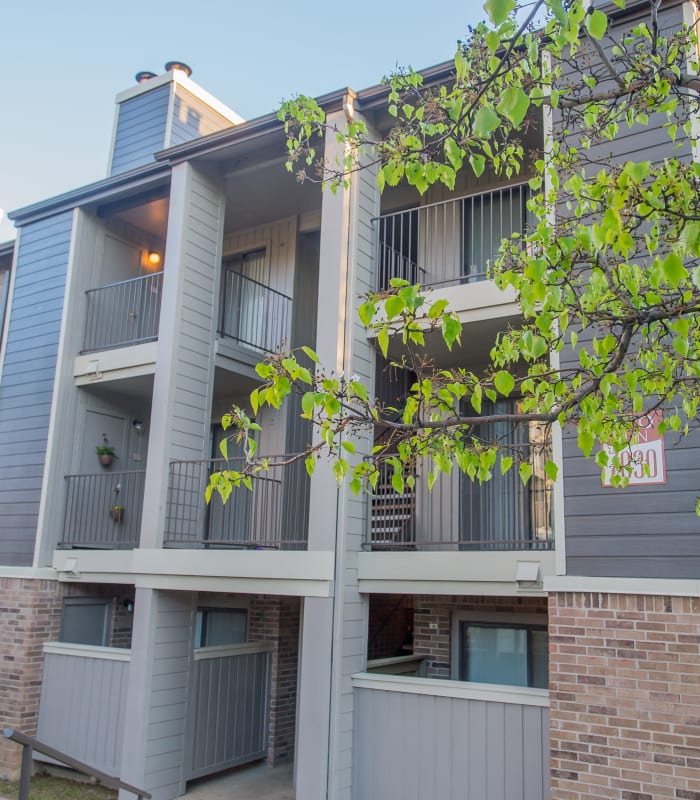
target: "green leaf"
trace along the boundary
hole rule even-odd
[[[545,462],[545,472],[552,482],[556,481],[558,474],[558,469],[557,465],[553,462],[549,460]]]
[[[607,14],[597,9],[586,16],[586,28],[589,34],[594,38],[599,40],[602,39],[606,32],[608,24]]]
[[[519,466],[518,470],[520,478],[523,484],[527,484],[530,479],[532,475],[533,470],[531,465],[527,462],[522,462]]]
[[[472,153],[469,157],[469,162],[476,177],[480,177],[483,173],[485,168],[486,160],[484,156],[476,153]]]
[[[302,350],[312,362],[317,364],[319,363],[319,359],[315,351],[310,348],[311,347],[303,346],[301,348]]]
[[[228,452],[227,448],[228,444],[228,438],[223,438],[219,444],[219,449],[224,459],[228,459]]]
[[[307,418],[311,418],[313,414],[315,404],[314,403],[314,392],[307,392],[302,396],[301,405],[303,413]]]
[[[483,7],[493,25],[497,26],[504,22],[510,13],[515,9],[516,5],[515,0],[486,0]]]
[[[684,266],[681,257],[676,253],[672,252],[665,258],[661,264],[662,271],[668,282],[674,287],[678,287],[681,280],[688,277],[688,273]]]
[[[348,453],[353,454],[356,452],[355,446],[353,442],[349,441],[343,441],[341,445],[343,449],[345,449]]]
[[[503,116],[510,121],[512,125],[516,128],[520,126],[528,111],[530,103],[529,97],[521,87],[508,87],[501,95],[501,99],[497,107],[497,111]]]
[[[475,117],[473,131],[475,136],[482,139],[488,139],[491,135],[500,125],[500,118],[490,105],[485,105],[480,108]]]
[[[378,344],[382,353],[383,357],[386,358],[387,356],[389,341],[389,334],[387,328],[383,328],[379,331],[378,338]]]
[[[511,468],[513,463],[513,458],[510,456],[501,456],[500,461],[500,467],[501,475],[505,475]]]
[[[508,371],[498,371],[494,377],[494,384],[499,393],[505,396],[509,396],[515,385],[515,379]]]

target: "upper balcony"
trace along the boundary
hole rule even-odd
[[[87,303],[87,315],[82,354],[113,348],[124,347],[154,341],[158,338],[158,331],[162,291],[163,272],[156,273],[113,283],[99,288],[86,291]]]
[[[528,222],[527,202],[529,189],[527,183],[517,183],[483,192],[384,214],[375,220],[377,249],[377,287],[380,291],[389,287],[392,278],[399,278],[431,288],[433,300],[443,296],[449,299],[451,308],[458,312],[471,312],[475,319],[484,318],[484,309],[490,309],[486,316],[513,316],[517,308],[515,295],[511,292],[500,292],[490,279],[502,242],[516,233],[521,234],[526,230]],[[469,315],[462,321],[469,322]]]

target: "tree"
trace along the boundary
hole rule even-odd
[[[325,373],[312,350],[275,353],[256,367],[263,382],[250,396],[254,415],[264,405],[277,407],[293,392],[300,392],[303,416],[313,422],[318,436],[303,455],[310,473],[319,454],[330,453],[339,482],[348,476],[354,491],[376,482],[381,461],[389,464],[397,491],[414,481],[414,464],[421,458],[430,463],[430,483],[456,466],[474,480],[487,481],[496,470],[518,469],[524,482],[532,472],[527,449],[498,440],[496,423],[575,426],[582,453],[616,469],[613,482],[624,485],[628,477],[619,464],[640,416],[663,408],[661,429],[686,434],[697,423],[700,370],[700,167],[690,155],[699,103],[696,31],[685,27],[665,34],[660,23],[661,0],[647,0],[645,18],[626,23],[624,0],[615,0],[621,20],[580,0],[541,0],[519,7],[514,0],[487,0],[484,6],[489,22],[477,25],[456,51],[452,82],[432,86],[413,70],[401,71],[388,79],[387,110],[394,123],[387,135],[374,141],[360,120],[341,130],[329,127],[322,110],[311,98],[299,97],[285,104],[279,113],[288,134],[288,166],[303,180],[319,180],[333,190],[371,163],[378,169],[379,189],[405,181],[422,194],[438,182],[452,189],[460,169],[480,176],[487,166],[509,179],[520,172],[527,157],[521,139],[534,118],[552,120],[543,151],[534,156],[528,208],[532,225],[504,242],[491,274],[499,288],[516,290],[522,310],[522,326],[500,333],[485,372],[438,368],[423,357],[426,332],[439,330],[448,348],[459,346],[462,325],[445,301],[431,302],[430,292],[400,279],[367,297],[359,311],[364,324],[375,331],[379,347],[386,358],[392,337],[401,337],[403,352],[395,364],[412,375],[412,385],[399,406],[381,405],[357,379]],[[650,126],[679,150],[660,162],[612,159],[608,144],[625,129]],[[223,420],[247,446],[248,466],[215,474],[208,490],[227,494],[268,463],[255,459],[255,424],[244,410],[236,407]],[[352,459],[355,437],[368,429],[385,431],[370,460]],[[347,145],[344,163],[325,164],[319,154],[319,141],[331,134]],[[496,400],[518,396],[518,405],[500,413]],[[554,479],[558,467],[548,461],[545,470]]]

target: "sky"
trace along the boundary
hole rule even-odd
[[[0,209],[7,212],[105,177],[115,109],[114,96],[133,85],[135,73],[145,69],[161,74],[167,61],[185,61],[193,70],[192,79],[248,120],[276,109],[283,100],[298,92],[315,96],[347,86],[358,90],[373,85],[398,66],[427,67],[453,57],[457,41],[465,36],[468,25],[484,17],[481,1],[354,0],[345,3],[303,4],[278,0],[202,0],[198,3],[181,0],[121,0],[116,4],[99,0],[5,0],[0,5],[0,26],[3,42],[0,51]],[[0,242],[14,238],[15,230],[5,215],[0,222]]]

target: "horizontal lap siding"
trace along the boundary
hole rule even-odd
[[[603,487],[600,472],[592,460],[585,459],[577,448],[575,432],[568,430],[564,434],[563,463],[567,573],[572,575],[654,578],[698,578],[700,574],[700,518],[693,512],[698,490],[697,470],[700,465],[700,433],[696,432],[680,442],[677,434],[667,434],[665,444],[667,475],[667,484],[615,489]],[[623,163],[628,160],[660,162],[665,158],[689,159],[691,155],[687,139],[678,148],[658,126],[666,120],[660,115],[650,117],[649,126],[622,127],[614,141],[601,144],[593,149],[593,155]],[[660,24],[663,35],[678,29],[682,22],[682,7],[678,5],[660,14]],[[569,352],[563,359],[564,366],[578,359]]]
[[[164,148],[170,89],[170,84],[135,97],[120,104],[112,161],[111,174],[124,172],[152,162],[154,153]]]
[[[355,690],[356,709],[353,799],[358,800],[424,800],[429,797],[444,800],[546,800],[549,796],[549,779],[548,708],[490,701],[470,700],[363,688]]]
[[[0,389],[0,547],[0,565],[29,565],[32,561],[45,457],[61,322],[72,225],[72,213],[65,213],[22,228],[17,261],[13,301]]]

